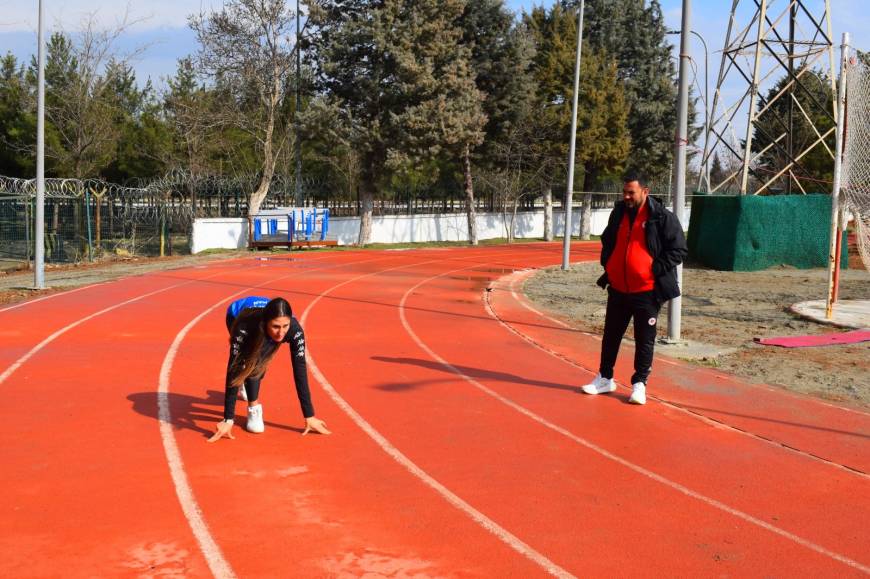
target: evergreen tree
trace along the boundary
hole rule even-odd
[[[487,119],[479,155],[475,155],[478,164],[491,168],[495,156],[492,144],[505,140],[507,134],[528,108],[534,95],[534,89],[530,66],[533,48],[529,39],[518,27],[513,15],[505,6],[503,0],[468,0],[460,22],[463,32],[462,44],[471,50],[471,64],[477,89],[483,96],[482,110]],[[474,193],[472,176],[471,147],[464,159],[463,168],[469,228],[469,239],[471,244],[477,244],[474,210]]]
[[[630,143],[627,125],[628,110],[618,77],[616,64],[607,54],[584,43],[583,56],[581,60],[581,80],[578,105],[575,165],[583,169],[583,189],[587,192],[593,191],[600,176],[620,171],[629,152]],[[547,156],[554,167],[563,166],[567,162],[573,94],[573,73],[577,43],[576,11],[555,4],[549,11],[537,7],[526,19],[537,46],[534,69],[539,89],[537,118],[542,122],[542,129],[550,131]],[[584,199],[581,226],[582,237],[588,238],[591,227],[591,193]]]
[[[834,96],[829,77],[820,71],[809,71],[801,77],[801,84],[806,90],[794,87],[793,95],[799,104],[795,106],[791,129],[787,125],[789,102],[788,92],[767,107],[768,102],[782,90],[788,82],[788,76],[782,77],[757,104],[757,110],[767,109],[758,119],[752,143],[753,155],[767,148],[760,157],[756,167],[757,177],[765,182],[786,167],[790,161],[786,140],[791,137],[794,157],[812,146],[811,150],[798,161],[791,169],[807,192],[829,192],[833,178],[834,159],[829,151],[835,151],[835,125],[832,112]],[[789,185],[787,172],[769,186],[775,189],[786,191]],[[824,141],[828,147],[818,141],[818,135],[823,135],[830,131]],[[792,180],[792,192],[800,194],[801,190]],[[812,125],[801,112],[801,108],[810,117]]]
[[[408,163],[425,161],[441,154],[453,154],[480,143],[485,118],[480,109],[481,96],[473,82],[468,49],[462,46],[459,22],[464,6],[462,0],[408,2],[401,0],[339,0],[326,3],[313,16],[320,32],[317,42],[320,84],[341,118],[346,119],[345,139],[360,155],[360,189],[361,219],[359,243],[364,246],[370,239],[373,202],[376,192],[388,184],[392,173],[406,168]]]
[[[671,47],[666,38],[666,29],[659,1],[631,0],[587,0],[584,21],[584,36],[595,50],[602,50],[616,58],[618,78],[625,91],[625,96],[629,109],[628,124],[631,140],[631,148],[627,163],[653,178],[666,177],[673,152],[677,118],[676,103],[677,92],[675,67],[671,58]],[[575,0],[564,3],[571,6],[579,6]]]
[[[35,140],[35,118],[28,100],[28,95],[23,66],[19,65],[14,55],[8,53],[0,62],[0,175],[16,177],[31,177],[35,167],[34,159],[28,152]]]

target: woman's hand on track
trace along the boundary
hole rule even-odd
[[[234,440],[235,438],[232,433],[233,421],[222,421],[217,423],[216,428],[215,434],[211,436],[208,440],[209,444],[216,441],[223,437],[229,438]]]
[[[302,434],[303,436],[312,430],[318,432],[318,433],[327,435],[332,433],[327,429],[327,426],[325,422],[315,417],[310,417],[306,419],[306,425],[305,429]]]

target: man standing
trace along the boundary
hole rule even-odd
[[[643,405],[646,401],[646,386],[652,363],[658,316],[662,303],[680,295],[675,268],[683,261],[688,252],[681,224],[675,215],[649,194],[649,189],[645,178],[633,171],[623,177],[623,201],[616,204],[610,215],[608,224],[601,236],[602,248],[600,262],[606,271],[596,283],[608,291],[608,296],[599,372],[593,381],[581,389],[588,394],[598,394],[616,391],[613,372],[621,342],[630,320],[634,319],[635,356],[630,403]]]

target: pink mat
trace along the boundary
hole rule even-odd
[[[841,333],[832,333],[816,335],[761,338],[755,338],[755,341],[761,344],[785,347],[791,348],[821,346],[858,343],[865,341],[870,341],[870,330],[865,329]]]

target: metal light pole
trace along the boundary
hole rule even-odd
[[[837,300],[837,291],[839,272],[838,253],[837,249],[842,240],[840,228],[838,224],[842,166],[843,134],[846,123],[845,113],[846,103],[846,78],[850,38],[849,32],[842,34],[840,76],[840,83],[838,87],[836,136],[835,151],[835,162],[833,179],[831,217],[829,257],[828,264],[828,293],[826,301],[826,319],[832,320],[834,307]]]
[[[300,23],[299,0],[296,0],[296,65],[296,90],[295,115],[294,119],[296,143],[295,152],[295,195],[297,207],[302,207],[303,203],[301,189],[301,140],[299,134],[299,116],[301,108],[300,101],[301,69]]]
[[[686,167],[688,136],[688,86],[690,49],[689,34],[691,30],[690,22],[691,6],[691,0],[683,0],[679,76],[678,109],[678,120],[675,147],[675,154],[673,202],[673,210],[685,231],[683,222],[685,201]],[[676,297],[669,302],[668,315],[668,342],[679,342],[681,333],[681,297]],[[682,265],[678,265],[677,270],[678,285],[682,288]]]
[[[565,213],[564,220],[565,224],[563,246],[563,253],[562,270],[568,270],[570,266],[570,256],[572,204],[574,174],[577,119],[581,54],[583,31],[583,20],[585,5],[585,0],[581,0],[578,18],[578,35],[575,60],[574,81],[572,108],[572,113],[567,184],[565,198]]]
[[[45,64],[44,29],[44,15],[43,0],[39,0],[38,7],[38,94],[37,127],[37,151],[36,174],[37,187],[34,241],[35,245],[34,264],[34,289],[45,289],[44,270],[44,201],[45,193],[44,170],[44,118],[45,84],[44,72]]]
[[[709,117],[710,111],[709,90],[708,73],[709,69],[708,62],[709,57],[708,48],[703,36],[693,30],[689,31],[696,36],[701,42],[703,46],[705,55],[704,68],[704,106],[705,110],[704,133],[705,137],[704,142],[704,156],[702,159],[703,167],[703,171],[699,170],[698,181],[698,189],[701,188],[702,183],[706,183],[707,191],[710,187],[709,172],[709,159],[706,158],[706,152],[708,144],[709,134]],[[681,34],[680,30],[669,30],[666,34]]]

